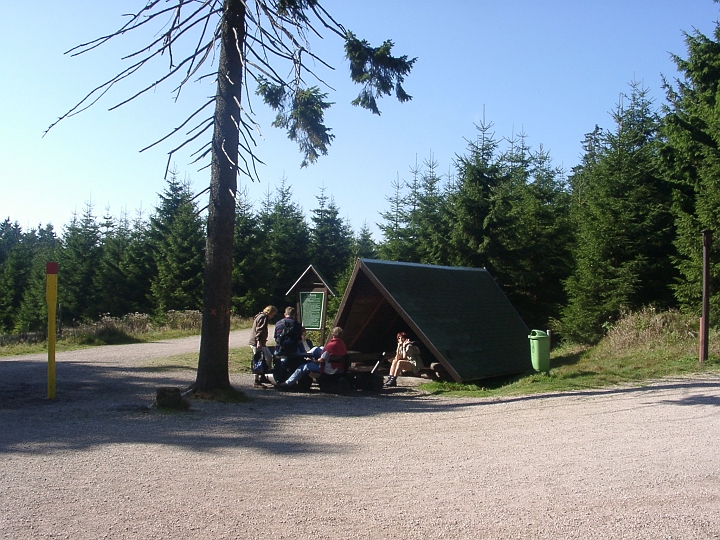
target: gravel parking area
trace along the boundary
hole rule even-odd
[[[414,384],[417,379],[401,379],[401,387],[377,394],[360,392],[344,397],[315,392],[300,394],[253,388],[251,375],[235,375],[232,382],[252,399],[239,405],[194,401],[187,413],[161,412],[151,407],[158,386],[187,386],[194,380],[194,371],[174,368],[147,370],[148,359],[198,349],[198,337],[160,343],[105,347],[58,354],[56,400],[46,400],[46,359],[42,354],[0,359],[0,539],[252,539],[256,538],[381,539],[451,538],[456,539],[597,539],[720,538],[720,377],[672,379],[645,386],[498,399],[452,399],[423,394]],[[244,346],[248,333],[235,332],[231,346]]]

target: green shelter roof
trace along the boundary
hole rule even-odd
[[[531,368],[528,329],[514,308],[486,269],[439,266],[365,259],[358,259],[334,323],[344,329],[344,337],[349,349],[365,352],[394,352],[397,332],[405,331],[416,337],[426,366],[439,361],[456,381],[461,382],[526,371]]]

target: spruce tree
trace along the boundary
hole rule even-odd
[[[156,268],[154,260],[154,244],[151,237],[150,224],[143,217],[143,211],[139,210],[130,227],[128,242],[121,261],[120,268],[125,277],[129,289],[127,293],[130,306],[129,312],[148,314],[152,313],[155,309],[152,301],[151,284],[156,272]]]
[[[15,322],[15,332],[34,332],[45,331],[48,325],[46,295],[46,262],[57,261],[57,251],[59,244],[52,225],[48,224],[43,228],[38,229],[37,236],[28,274],[27,286],[23,292],[22,301]]]
[[[409,216],[408,199],[403,190],[403,185],[399,178],[391,182],[393,194],[385,199],[390,205],[390,209],[380,214],[384,222],[378,225],[384,238],[378,248],[378,253],[381,259],[396,261],[411,262],[415,261],[414,246],[408,242],[409,230]]]
[[[193,196],[188,183],[179,181],[173,172],[167,182],[167,187],[160,196],[161,202],[150,222],[150,228],[153,245],[153,253],[156,273],[151,282],[152,298],[157,312],[162,314],[170,310],[181,310],[200,309],[202,304],[202,284],[204,252],[205,244],[202,219],[198,215],[198,210],[193,200]]]
[[[675,187],[674,211],[677,234],[675,242],[678,255],[675,263],[681,278],[674,287],[676,298],[682,307],[700,315],[702,280],[702,252],[701,231],[709,230],[715,233],[711,257],[711,323],[716,324],[720,307],[720,212],[720,117],[718,95],[720,91],[720,23],[716,23],[713,37],[708,37],[697,31],[685,35],[688,57],[673,56],[681,76],[674,84],[666,81],[665,85],[668,101],[662,129],[668,140],[662,151],[665,174]]]
[[[285,294],[310,264],[310,232],[301,208],[292,198],[292,191],[283,177],[280,187],[278,186],[274,197],[268,195],[259,216],[261,228],[265,231],[266,239],[265,246],[268,256],[268,260],[264,274],[272,294],[267,303],[280,307],[290,301],[293,306],[296,299],[286,298]]]
[[[310,245],[311,261],[322,274],[333,286],[337,285],[337,280],[347,267],[352,255],[352,232],[350,228],[339,216],[339,209],[336,205],[333,198],[325,196],[325,189],[321,188],[320,195],[316,197],[319,206],[312,211],[311,241]]]
[[[482,268],[488,266],[488,258],[495,249],[494,240],[488,221],[492,207],[493,198],[498,187],[503,180],[503,174],[497,162],[496,152],[499,145],[491,132],[492,123],[483,123],[476,127],[479,133],[475,141],[468,141],[468,149],[465,155],[456,157],[457,176],[452,191],[448,193],[447,219],[451,224],[450,234],[448,241],[450,248],[450,265],[459,266]]]
[[[131,232],[129,222],[126,215],[117,220],[108,214],[105,214],[101,228],[102,236],[102,252],[95,278],[95,285],[99,293],[98,298],[99,312],[116,317],[125,315],[134,311],[131,292],[135,285],[123,268],[127,255]]]
[[[449,231],[451,249],[447,251],[450,265],[487,268],[527,324],[536,327],[545,327],[550,319],[558,317],[563,296],[560,283],[569,273],[569,250],[568,196],[562,170],[552,166],[550,156],[541,149],[534,153],[526,142],[525,134],[508,139],[509,148],[502,153],[491,131],[492,123],[478,125],[478,137],[468,145],[468,152],[456,160],[456,178],[447,191],[444,222]]]
[[[673,304],[671,287],[675,274],[671,261],[674,231],[671,211],[671,189],[660,172],[658,159],[660,147],[659,117],[647,95],[647,90],[633,82],[630,96],[624,97],[613,112],[615,130],[611,132],[597,130],[586,138],[587,155],[582,165],[575,169],[571,181],[573,188],[573,222],[577,232],[574,251],[574,271],[566,283],[568,304],[563,313],[562,327],[565,335],[573,339],[593,343],[602,336],[606,328],[625,311],[651,305],[667,307]]]
[[[236,313],[243,316],[253,316],[270,303],[273,292],[273,286],[269,279],[268,271],[270,259],[267,249],[267,233],[260,226],[260,220],[251,203],[248,199],[246,190],[241,190],[237,200],[235,234],[233,262],[232,306]]]
[[[442,180],[437,171],[438,164],[432,156],[423,163],[423,168],[419,170],[419,184],[417,188],[411,191],[414,201],[410,221],[415,231],[413,235],[417,262],[427,264],[446,265],[450,263],[451,258],[449,246],[447,240],[450,236],[451,225],[448,216],[446,192],[442,185]],[[413,177],[417,173],[413,169]]]
[[[59,259],[59,268],[58,281],[63,285],[58,287],[58,299],[63,320],[71,324],[96,320],[100,313],[98,292],[95,278],[102,252],[100,227],[93,212],[93,204],[86,203],[82,215],[73,214],[71,222],[64,228]]]
[[[354,267],[356,258],[362,258],[375,259],[378,255],[378,248],[371,231],[366,221],[365,221],[355,237],[353,244],[353,258],[349,264]]]
[[[14,328],[18,311],[20,307],[23,293],[27,283],[29,260],[31,256],[26,236],[17,222],[12,223],[8,217],[0,226],[0,332],[7,333],[12,332]]]
[[[500,184],[493,198],[492,210],[488,218],[491,232],[496,239],[494,252],[488,254],[488,267],[526,323],[532,327],[546,328],[551,319],[558,318],[565,298],[562,281],[568,277],[570,270],[570,251],[571,231],[569,219],[569,195],[563,171],[553,165],[551,157],[542,147],[537,151],[532,151],[526,142],[524,133],[511,140],[511,146],[499,159],[506,173],[504,182]]]
[[[43,330],[47,323],[45,301],[45,263],[54,259],[56,239],[52,226],[48,225],[44,228],[33,229],[24,233],[18,223],[10,223],[9,218],[0,227],[0,332],[7,333]],[[41,290],[39,291],[37,281],[41,281]],[[38,293],[42,295],[38,300]]]

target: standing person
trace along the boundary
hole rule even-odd
[[[302,333],[302,327],[300,323],[295,320],[296,312],[295,308],[291,307],[286,307],[284,313],[284,318],[275,325],[274,337],[276,344],[275,355],[296,355],[297,353]]]
[[[397,387],[397,376],[403,371],[412,371],[416,374],[420,372],[423,364],[419,349],[406,332],[400,332],[397,336],[398,343],[395,356],[392,362],[388,379],[385,383],[385,387]]]
[[[272,356],[270,351],[267,346],[268,334],[268,324],[277,312],[277,307],[269,305],[259,313],[254,318],[250,336],[249,344],[253,352],[253,356],[260,350],[261,350],[267,364],[272,366]],[[255,374],[255,385],[259,385],[270,382],[267,378],[265,374]]]
[[[307,372],[323,373],[323,364],[327,364],[332,357],[341,357],[347,355],[347,350],[346,345],[342,339],[343,331],[341,327],[333,327],[330,332],[330,339],[323,349],[320,357],[312,360],[299,366],[287,380],[276,385],[280,389],[289,389],[296,385],[298,380]],[[325,373],[329,373],[328,368]]]

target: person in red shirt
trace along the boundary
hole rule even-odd
[[[341,327],[334,327],[330,333],[330,340],[323,349],[323,354],[321,355],[321,359],[331,356],[345,356],[347,353],[346,345],[342,339],[343,331]]]
[[[343,331],[341,327],[334,327],[330,332],[330,339],[323,349],[320,358],[312,360],[298,367],[286,381],[278,384],[277,387],[281,389],[288,389],[294,387],[303,375],[308,372],[323,373],[323,363],[326,366],[325,373],[330,373],[329,368],[330,359],[333,357],[341,357],[346,355],[347,351],[346,345],[342,339]]]

